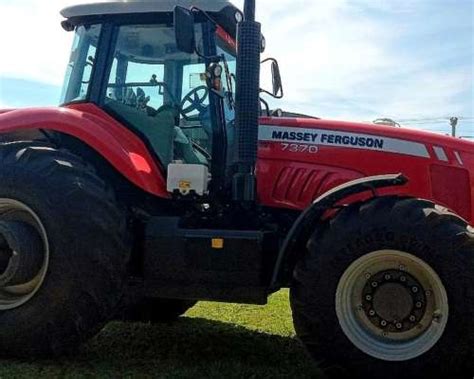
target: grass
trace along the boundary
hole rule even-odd
[[[324,378],[306,355],[303,348],[295,338],[288,301],[288,291],[282,291],[272,296],[267,307],[221,304],[201,302],[177,322],[169,325],[155,325],[135,323],[111,323],[95,338],[83,347],[75,357],[52,361],[24,361],[0,360],[0,378],[89,378],[93,377],[114,378],[306,378]]]

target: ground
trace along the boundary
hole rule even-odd
[[[20,361],[0,360],[0,379],[22,378],[26,377],[69,378],[88,378],[93,377],[116,378],[120,377],[135,378],[302,378],[324,378],[306,355],[303,348],[295,338],[288,301],[288,291],[282,291],[271,297],[269,305],[265,307],[222,304],[201,302],[176,323],[169,325],[130,324],[114,322],[108,325],[99,335],[83,347],[75,357],[52,361]]]

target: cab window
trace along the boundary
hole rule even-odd
[[[101,28],[100,24],[90,26],[79,26],[76,31],[69,63],[67,67],[61,98],[61,103],[66,103],[85,100],[87,97],[93,69],[95,63],[97,46],[99,39]]]
[[[198,55],[183,53],[176,47],[173,27],[162,25],[125,25],[120,27],[114,53],[114,58],[106,91],[105,108],[144,137],[148,142],[165,167],[173,161],[195,164],[209,165],[212,152],[212,130],[209,114],[209,94],[205,79],[205,64]],[[202,25],[196,25],[197,40],[202,40]]]

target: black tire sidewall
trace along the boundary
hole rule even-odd
[[[296,280],[292,292],[292,299],[295,327],[313,355],[324,354],[331,363],[346,362],[346,366],[366,375],[378,376],[384,373],[387,377],[410,374],[423,370],[426,375],[441,377],[453,374],[452,367],[462,367],[470,358],[469,324],[473,310],[465,298],[466,291],[472,283],[472,274],[465,271],[473,265],[473,254],[459,254],[454,240],[446,235],[457,232],[458,224],[436,223],[430,228],[423,222],[413,225],[408,220],[398,217],[382,207],[378,217],[363,217],[359,211],[347,210],[339,226],[337,217],[313,235],[309,244],[310,253],[295,271]],[[431,350],[419,357],[405,362],[387,362],[378,360],[367,355],[354,346],[346,336],[341,328],[336,314],[335,297],[340,278],[349,266],[357,259],[369,253],[388,249],[407,252],[420,258],[431,266],[440,277],[448,294],[450,309],[448,323],[444,333],[440,340]],[[306,315],[317,313],[313,323]],[[316,334],[319,341],[315,343],[313,339]],[[420,205],[420,213],[424,211]]]
[[[9,164],[3,164],[0,174],[0,198],[10,198],[20,201],[32,209],[40,219],[47,233],[50,251],[48,271],[40,289],[26,304],[14,309],[0,312],[0,351],[8,355],[21,356],[33,354],[39,356],[56,355],[71,351],[98,331],[112,315],[113,309],[120,299],[124,282],[125,252],[124,246],[116,234],[123,228],[125,220],[111,221],[110,214],[103,217],[98,213],[107,211],[111,197],[105,190],[101,194],[101,189],[90,178],[94,174],[78,161],[72,161],[74,168],[56,166],[55,159],[62,154],[52,149],[50,164],[45,152],[39,154],[43,162],[21,163],[10,159]],[[117,260],[112,260],[112,252],[117,254]],[[70,156],[66,155],[64,160],[70,163]]]

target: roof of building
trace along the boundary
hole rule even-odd
[[[188,8],[195,6],[203,10],[211,12],[219,12],[225,7],[232,4],[227,0],[103,0],[98,2],[71,6],[64,9],[60,12],[63,17],[68,18],[109,14],[124,14],[162,12],[172,12],[175,6],[180,6]]]

